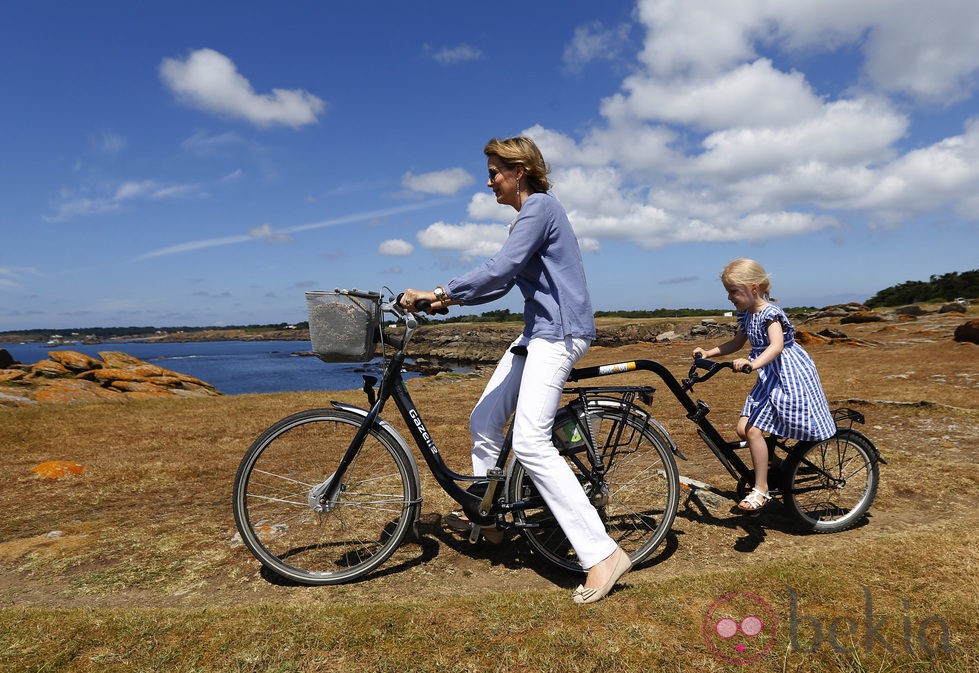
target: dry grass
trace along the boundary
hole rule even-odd
[[[362,392],[302,393],[4,409],[0,425],[3,484],[0,495],[0,671],[452,671],[755,670],[728,663],[713,651],[701,631],[709,606],[728,592],[749,592],[765,599],[779,619],[778,633],[758,667],[789,671],[967,671],[979,668],[974,639],[979,600],[977,423],[979,416],[979,349],[949,338],[960,318],[932,316],[912,323],[842,327],[847,333],[878,344],[870,347],[812,346],[830,400],[852,401],[869,419],[864,429],[885,455],[880,493],[866,525],[834,536],[797,536],[778,509],[752,522],[691,502],[684,503],[671,536],[656,558],[632,573],[610,599],[586,608],[572,605],[568,594],[580,578],[556,574],[536,562],[518,540],[497,550],[471,546],[441,528],[438,515],[453,506],[426,478],[421,533],[367,581],[338,587],[309,588],[276,584],[242,547],[232,547],[231,483],[242,452],[265,427],[284,415],[339,399],[363,405]],[[422,410],[432,409],[430,429],[450,464],[463,472],[468,462],[467,414],[485,382],[482,378],[440,377],[411,382],[411,391]],[[683,473],[730,491],[734,485],[699,442],[668,392],[661,388],[652,408],[690,459],[680,464]],[[699,389],[719,427],[732,427],[750,378],[722,374]],[[675,373],[685,372],[692,343],[591,350],[584,365],[643,357],[662,361]],[[83,476],[55,481],[38,479],[30,468],[52,458],[85,464]],[[867,641],[868,594],[872,609],[871,640]],[[940,648],[943,627],[953,652]]]

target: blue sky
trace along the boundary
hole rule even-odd
[[[0,176],[0,329],[247,324],[303,321],[305,289],[435,287],[494,254],[514,213],[495,204],[487,187],[483,146],[490,137],[527,133],[537,141],[551,167],[555,193],[567,207],[582,246],[594,307],[601,310],[727,306],[717,274],[731,257],[754,256],[771,272],[775,297],[788,307],[860,301],[895,283],[979,267],[979,46],[979,6],[972,0],[810,0],[475,3],[444,0],[423,3],[243,2],[26,2],[5,4],[0,29],[0,89],[3,93]],[[478,310],[521,307],[517,294]]]

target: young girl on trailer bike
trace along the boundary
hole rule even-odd
[[[769,278],[762,266],[752,259],[739,258],[730,262],[723,270],[721,279],[730,300],[738,310],[738,329],[732,340],[710,349],[694,348],[693,357],[710,358],[736,353],[748,342],[752,348],[748,356],[732,362],[735,371],[758,371],[758,380],[746,399],[737,428],[738,436],[747,440],[754,470],[754,486],[737,507],[744,512],[758,512],[771,501],[768,482],[768,448],[764,436],[765,432],[791,439],[820,441],[833,436],[837,430],[814,363],[808,353],[794,340],[794,328],[783,310],[771,302]]]

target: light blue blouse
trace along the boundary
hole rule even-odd
[[[449,297],[463,305],[474,305],[486,303],[502,297],[516,284],[524,296],[524,336],[560,339],[570,336],[589,339],[595,339],[594,316],[588,291],[580,249],[574,231],[563,207],[552,193],[533,193],[527,198],[513,223],[507,240],[496,255],[474,270],[450,280],[446,286]]]

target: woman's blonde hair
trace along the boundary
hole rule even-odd
[[[747,258],[737,258],[728,263],[724,268],[721,274],[721,279],[725,286],[738,287],[748,287],[752,285],[757,285],[763,298],[769,301],[776,301],[770,296],[771,286],[769,277],[765,270],[757,261]]]
[[[534,142],[529,138],[521,136],[501,139],[493,138],[485,146],[484,153],[487,157],[496,156],[508,168],[513,168],[518,165],[523,166],[529,191],[532,193],[548,191],[551,187],[548,177],[548,168],[541,152]]]

